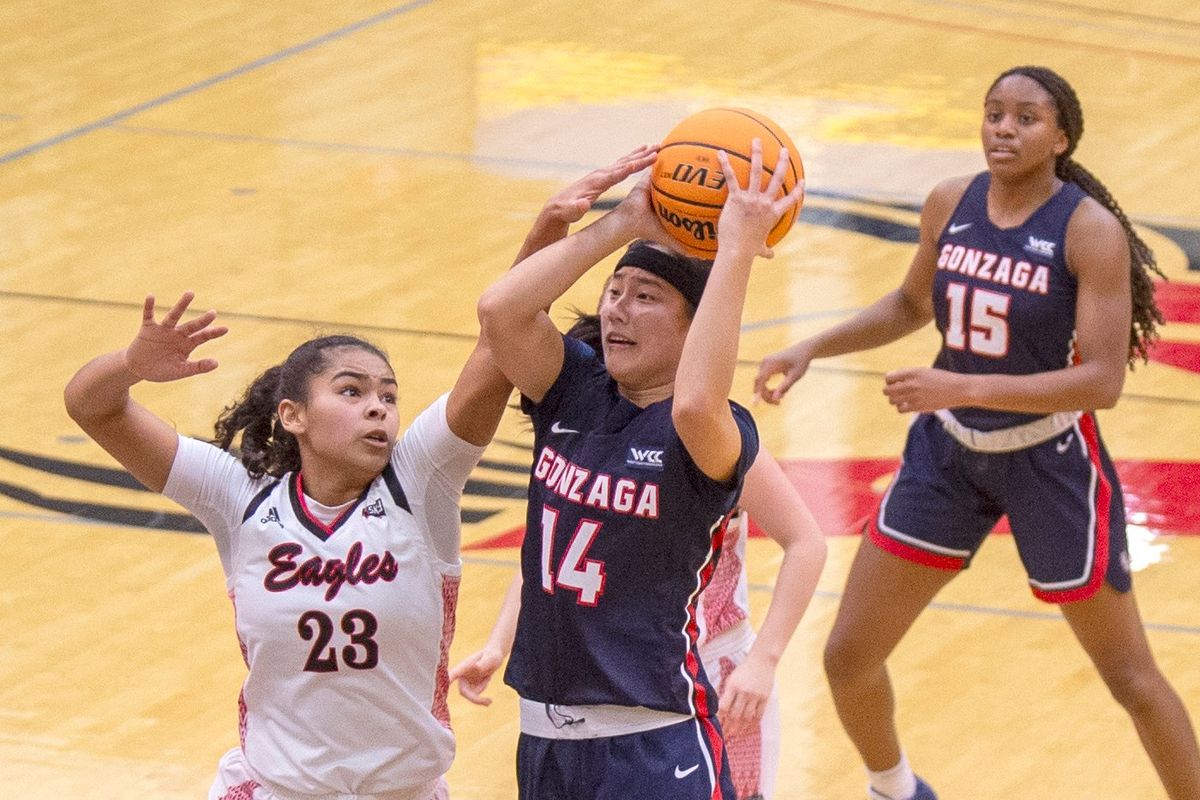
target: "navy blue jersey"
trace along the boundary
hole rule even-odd
[[[1085,194],[1076,184],[1066,183],[1020,226],[1003,230],[989,221],[986,198],[991,176],[985,171],[973,179],[939,237],[939,253],[932,297],[937,327],[942,335],[942,347],[933,366],[958,373],[1023,375],[1069,367],[1074,358],[1075,320],[1077,281],[1067,266],[1065,244],[1068,221]],[[956,408],[951,411],[962,424],[978,430],[993,430],[1029,422],[1042,416],[977,408]]]
[[[585,344],[566,337],[563,370],[540,403],[524,402],[535,429],[535,457],[531,473],[526,533],[522,549],[523,589],[516,638],[504,680],[527,700],[564,705],[616,704],[705,716],[716,713],[716,697],[698,659],[696,602],[714,567],[725,526],[758,447],[757,430],[748,410],[730,403],[743,441],[734,479],[724,485],[704,475],[689,457],[672,423],[670,398],[641,408],[623,398],[595,352]]]

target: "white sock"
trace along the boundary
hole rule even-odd
[[[890,769],[878,772],[867,770],[870,788],[879,796],[879,800],[908,800],[914,796],[917,788],[915,776],[905,756],[902,752],[899,763]]]

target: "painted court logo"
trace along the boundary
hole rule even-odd
[[[626,463],[629,466],[639,468],[652,469],[661,471],[663,468],[663,450],[648,449],[636,447],[630,447]]]
[[[1042,256],[1048,258],[1053,258],[1056,246],[1056,242],[1039,239],[1031,235],[1028,237],[1028,241],[1024,248],[1025,251],[1038,256]]]

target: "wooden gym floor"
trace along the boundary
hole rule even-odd
[[[304,0],[275,3],[40,0],[4,4],[0,125],[0,377],[7,399],[0,434],[0,545],[8,577],[0,587],[0,770],[7,798],[203,798],[219,755],[236,742],[236,698],[243,671],[214,548],[171,503],[128,486],[110,460],[74,427],[62,409],[61,388],[84,359],[128,342],[145,292],[167,299],[194,288],[198,306],[218,308],[232,332],[208,350],[223,366],[200,380],[136,389],[137,396],[189,434],[206,435],[219,409],[262,369],[315,331],[354,330],[387,347],[400,375],[406,419],[450,385],[475,336],[474,298],[509,262],[542,200],[574,177],[664,133],[685,114],[718,104],[753,107],[790,130],[808,166],[810,196],[799,225],[753,277],[735,399],[747,401],[756,358],[853,312],[899,281],[911,254],[919,203],[937,179],[982,168],[977,133],[983,93],[998,71],[1020,63],[1045,63],[1068,77],[1082,98],[1088,128],[1077,156],[1106,182],[1157,251],[1172,282],[1162,297],[1171,321],[1154,361],[1129,376],[1123,401],[1100,422],[1126,483],[1139,565],[1135,586],[1156,654],[1195,717],[1200,717],[1200,499],[1200,247],[1200,94],[1200,7],[1188,0],[1062,0],[743,0],[614,0],[602,3]],[[913,762],[949,800],[1050,797],[1131,800],[1163,796],[1130,724],[1106,693],[1054,609],[1032,600],[1009,538],[999,534],[919,622],[893,658],[904,740]],[[785,724],[779,800],[862,797],[863,774],[833,712],[818,662],[856,542],[851,534],[894,468],[907,422],[881,396],[883,372],[931,360],[936,340],[929,330],[889,348],[818,364],[781,407],[756,409],[761,431],[822,517],[832,548],[819,593],[779,669]],[[456,660],[481,645],[513,568],[529,437],[518,419],[507,419],[470,488]],[[515,697],[499,685],[491,709],[452,700],[460,753],[449,779],[458,800],[514,797]],[[750,543],[756,610],[765,609],[778,551],[762,539]],[[566,298],[587,308],[599,289],[600,270]]]

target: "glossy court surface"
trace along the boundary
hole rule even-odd
[[[1169,322],[1151,363],[1129,374],[1122,402],[1099,419],[1128,493],[1139,601],[1155,653],[1195,718],[1200,710],[1200,291],[1200,95],[1200,8],[1193,2],[978,0],[841,0],[558,3],[474,2],[48,2],[4,4],[0,117],[0,371],[6,402],[0,433],[0,628],[0,795],[24,798],[203,798],[220,754],[237,742],[236,697],[244,673],[215,548],[181,509],[138,488],[66,418],[60,394],[71,373],[91,355],[123,346],[135,331],[144,294],[167,299],[191,288],[232,330],[207,350],[222,363],[217,373],[172,385],[138,386],[134,395],[190,435],[207,436],[218,412],[256,374],[314,332],[355,331],[386,347],[398,371],[404,420],[449,387],[474,338],[477,293],[509,264],[542,200],[573,178],[663,134],[688,113],[720,104],[753,108],[785,126],[804,155],[810,195],[798,225],[752,277],[734,399],[746,402],[759,357],[853,313],[899,282],[912,251],[920,202],[937,180],[982,169],[978,132],[983,94],[997,73],[1019,63],[1047,64],[1069,78],[1082,99],[1087,129],[1076,157],[1107,184],[1154,248],[1171,281],[1159,295]],[[892,659],[902,734],[912,760],[947,800],[1049,797],[1130,800],[1163,796],[1131,725],[1103,687],[1054,608],[1033,600],[1009,537],[999,533],[919,621]],[[830,536],[830,557],[818,595],[778,670],[785,726],[779,800],[863,797],[862,769],[834,714],[819,662],[860,526],[896,465],[908,420],[891,409],[880,391],[886,370],[931,361],[937,336],[930,329],[889,347],[819,363],[778,408],[755,409],[763,440],[784,462]],[[481,645],[515,566],[530,434],[516,415],[508,418],[466,491],[463,583],[453,660]],[[448,778],[458,800],[514,798],[515,696],[500,684],[486,710],[451,697],[460,754]],[[755,610],[765,611],[779,549],[762,539],[749,543]],[[562,305],[591,306],[605,269],[585,277]]]

